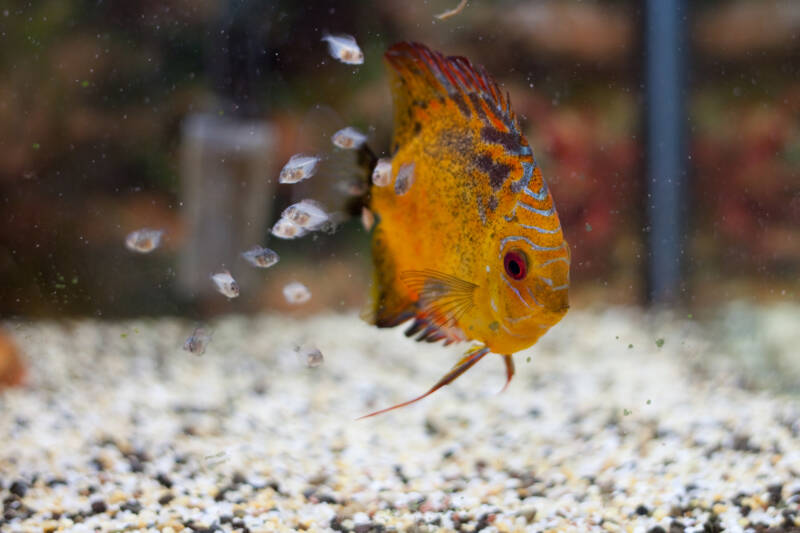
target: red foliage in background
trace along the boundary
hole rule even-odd
[[[622,240],[631,241],[639,215],[635,207],[639,202],[638,168],[637,158],[641,148],[631,131],[636,124],[628,124],[622,128],[613,128],[609,124],[616,121],[613,112],[597,107],[560,106],[554,107],[550,102],[535,97],[523,103],[525,113],[531,118],[531,142],[539,164],[550,186],[565,233],[572,250],[572,279],[584,279],[610,275],[616,266],[613,253]],[[621,107],[627,111],[634,107],[634,101],[624,100]]]
[[[693,187],[696,205],[703,205],[703,210],[698,212],[700,233],[712,233],[717,246],[713,253],[727,267],[757,268],[776,267],[796,268],[800,263],[800,127],[797,120],[800,101],[800,87],[794,87],[769,105],[760,102],[746,103],[727,110],[720,119],[725,124],[716,124],[696,136],[693,143],[693,157],[695,164]]]

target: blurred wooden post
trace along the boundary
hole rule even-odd
[[[645,43],[646,47],[645,68],[646,98],[645,112],[647,148],[646,152],[647,214],[649,227],[648,242],[648,301],[659,304],[675,303],[679,300],[683,277],[682,260],[685,250],[685,233],[688,202],[686,187],[686,167],[687,155],[685,134],[686,122],[685,96],[687,44],[686,33],[686,9],[684,0],[647,0],[645,11]]]
[[[200,113],[189,116],[184,122],[181,161],[183,210],[188,234],[180,262],[179,283],[188,296],[211,306],[225,299],[219,295],[212,295],[216,290],[208,277],[223,267],[230,271],[241,287],[240,301],[256,297],[262,274],[242,260],[239,254],[256,244],[265,244],[275,185],[273,160],[277,138],[275,130],[264,120],[258,83],[265,76],[268,63],[264,50],[271,4],[236,0],[226,0],[219,3],[218,16],[212,25],[206,51],[206,65],[218,108],[225,114]]]
[[[275,180],[270,178],[276,137],[272,127],[265,121],[225,118],[209,114],[197,114],[188,116],[183,125],[181,155],[182,208],[187,234],[181,253],[178,276],[179,285],[190,298],[201,298],[216,291],[208,276],[223,267],[228,268],[242,287],[242,300],[254,295],[256,291],[248,291],[246,287],[258,284],[258,272],[242,261],[238,254],[255,244],[263,244],[266,238]]]

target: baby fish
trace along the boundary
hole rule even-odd
[[[362,133],[354,128],[348,126],[334,133],[331,139],[334,145],[343,149],[358,149],[365,143],[367,138],[365,134]]]
[[[283,217],[276,222],[271,231],[274,236],[284,239],[292,239],[301,237],[307,233],[307,231],[290,220]]]
[[[329,48],[329,52],[332,57],[343,63],[353,65],[361,65],[364,61],[364,55],[353,36],[345,34],[335,35],[325,34],[321,40],[327,42]]]
[[[305,285],[297,281],[293,281],[284,286],[283,291],[284,297],[289,304],[301,304],[309,301],[311,297],[311,293]]]
[[[191,334],[186,340],[183,346],[183,349],[195,355],[202,355],[206,349],[211,340],[211,333],[202,327],[196,327]]]
[[[309,199],[305,199],[286,208],[282,214],[282,218],[290,221],[297,226],[306,230],[313,230],[318,228],[328,221],[329,216],[318,202]]]
[[[159,245],[164,231],[145,228],[131,232],[126,238],[126,246],[129,250],[141,253],[149,253],[156,249]]]
[[[390,72],[394,112],[391,170],[385,186],[382,169],[365,197],[377,220],[372,232],[372,252],[374,266],[373,305],[367,316],[377,327],[393,327],[412,319],[405,335],[420,341],[449,343],[472,340],[474,346],[429,390],[418,397],[375,414],[418,401],[456,379],[489,353],[501,354],[505,365],[507,386],[514,374],[513,354],[531,346],[566,314],[568,307],[570,253],[550,192],[511,106],[509,97],[481,66],[474,66],[464,57],[447,57],[420,44],[404,42],[391,46],[384,56]]]
[[[281,170],[279,177],[279,183],[284,184],[293,184],[308,179],[313,176],[317,169],[320,159],[319,157],[300,154],[294,154]]]
[[[361,221],[363,226],[365,230],[370,231],[373,226],[375,222],[375,218],[374,215],[370,209],[364,206],[361,213]]]
[[[336,188],[341,192],[347,195],[359,197],[367,193],[368,189],[367,183],[366,185],[363,179],[359,180],[347,180],[337,183]]]
[[[407,193],[414,181],[414,162],[402,165],[398,171],[394,186],[395,194],[402,195]]]
[[[240,289],[237,283],[231,275],[229,271],[223,269],[223,271],[213,274],[211,278],[220,293],[230,299],[238,297],[240,293]]]
[[[254,266],[260,268],[268,268],[276,264],[279,260],[278,254],[273,250],[256,245],[249,250],[241,254],[244,259]]]
[[[392,179],[392,164],[390,160],[382,158],[378,160],[372,174],[372,183],[379,187],[384,187],[390,184]]]
[[[296,351],[301,358],[309,368],[315,368],[321,366],[324,361],[324,357],[321,351],[316,347],[312,345],[305,345],[301,346],[297,346]]]

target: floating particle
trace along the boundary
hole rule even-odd
[[[408,192],[414,181],[414,162],[402,165],[398,171],[394,186],[396,195],[402,195]]]
[[[309,301],[311,297],[311,293],[307,287],[300,282],[294,281],[283,287],[283,294],[287,302],[291,304],[301,304]]]
[[[325,34],[321,40],[327,42],[329,48],[329,52],[332,57],[343,63],[353,65],[359,65],[364,63],[364,55],[353,36],[345,34],[335,35]]]
[[[219,292],[230,299],[238,297],[241,292],[237,283],[231,275],[229,271],[224,270],[214,274],[211,277]]]
[[[628,347],[628,349],[632,349],[634,347],[633,344],[629,344]]]
[[[278,254],[273,250],[256,245],[249,250],[241,254],[244,259],[254,266],[260,268],[268,268],[276,264],[279,260]]]
[[[372,173],[372,180],[373,184],[380,187],[387,186],[391,183],[391,176],[392,168],[391,161],[387,159],[379,159]]]
[[[196,327],[191,334],[186,340],[183,346],[183,349],[195,355],[200,355],[204,354],[207,347],[211,340],[211,333],[206,328],[200,327]]]
[[[665,342],[666,341],[662,338],[658,338],[660,339],[656,339],[655,343],[658,348],[662,348]]]
[[[297,226],[306,230],[310,230],[317,229],[329,219],[328,215],[319,203],[309,199],[305,199],[286,208],[282,214],[282,219],[288,220]]]
[[[629,416],[632,412],[631,410],[627,409],[623,409],[623,415],[625,416]]]
[[[647,405],[650,405],[652,403],[651,399],[648,399],[646,402]]]
[[[279,176],[279,183],[286,184],[293,184],[309,178],[313,176],[317,169],[320,159],[319,157],[300,154],[294,154],[289,160],[282,169]]]
[[[591,232],[592,231],[592,227],[587,221],[585,224],[585,229],[587,232]]]
[[[149,253],[156,249],[159,245],[164,231],[145,228],[131,232],[126,238],[126,246],[129,250],[141,253]]]
[[[361,213],[361,221],[363,226],[368,232],[372,227],[374,225],[375,219],[374,215],[371,210],[364,206]]]
[[[316,347],[312,345],[306,345],[302,346],[297,346],[295,350],[304,362],[309,368],[315,368],[321,366],[324,361],[324,357],[321,351]]]
[[[442,20],[446,19],[460,13],[465,7],[467,3],[467,0],[461,0],[458,5],[454,9],[449,10],[434,16],[438,19]]]
[[[343,149],[359,149],[366,141],[366,135],[362,133],[354,128],[348,126],[334,133],[331,139],[334,145]]]
[[[306,230],[305,229],[297,225],[289,219],[281,218],[276,222],[271,231],[274,236],[284,239],[291,239],[298,238],[306,234]]]

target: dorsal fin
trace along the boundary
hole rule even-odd
[[[474,66],[464,57],[447,57],[419,43],[401,42],[390,47],[385,54],[385,59],[393,71],[392,90],[394,104],[395,124],[393,145],[397,146],[406,142],[415,134],[413,112],[414,108],[427,108],[432,100],[444,98],[454,102],[461,114],[468,118],[476,116],[495,128],[510,131],[518,131],[516,118],[510,108],[510,98],[501,91],[498,85],[482,66]]]

